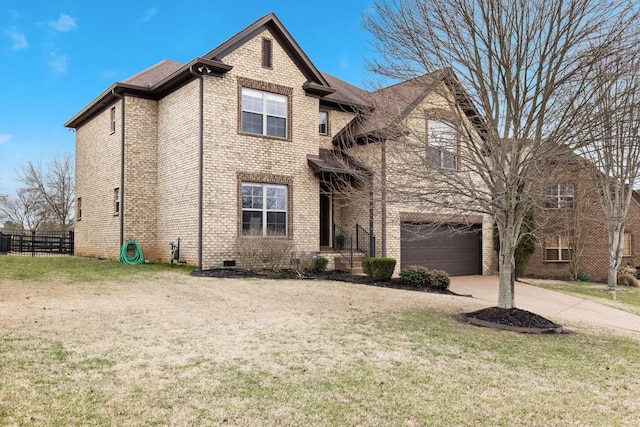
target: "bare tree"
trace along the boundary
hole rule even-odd
[[[626,218],[633,194],[633,189],[640,172],[640,53],[631,50],[624,58],[613,58],[596,68],[593,91],[598,95],[590,105],[592,122],[585,135],[579,136],[589,143],[582,148],[581,153],[596,167],[595,179],[599,191],[609,243],[608,288],[615,291],[617,284],[617,273],[622,260]],[[615,76],[611,76],[610,70],[616,70]]]
[[[0,197],[0,212],[5,220],[20,225],[23,230],[36,231],[38,227],[49,219],[48,211],[44,206],[43,201],[39,194],[22,189],[18,189],[14,197],[4,196]]]
[[[73,160],[70,154],[61,158],[57,156],[45,164],[44,171],[41,164],[29,162],[17,172],[17,178],[24,186],[21,191],[27,192],[32,197],[42,203],[43,207],[56,222],[61,230],[66,231],[70,228],[73,220],[74,192],[74,177]]]
[[[449,100],[449,110],[457,116],[449,120],[464,134],[458,141],[454,168],[445,168],[429,155],[429,133],[413,133],[402,138],[402,152],[412,154],[405,156],[404,173],[411,171],[413,179],[395,187],[393,193],[419,199],[428,207],[446,212],[457,206],[492,216],[499,230],[500,240],[499,264],[500,276],[498,307],[514,308],[514,251],[521,237],[521,226],[525,215],[534,205],[534,184],[545,178],[544,167],[549,159],[574,150],[573,144],[581,142],[574,137],[585,125],[583,111],[597,94],[588,91],[593,85],[593,68],[610,57],[623,55],[627,45],[625,29],[636,24],[637,17],[632,5],[625,1],[563,0],[377,0],[365,20],[365,26],[374,36],[373,47],[378,56],[370,64],[371,70],[385,78],[420,81],[420,76],[440,70],[448,70],[440,86],[443,99]],[[480,139],[474,136],[480,128]]]

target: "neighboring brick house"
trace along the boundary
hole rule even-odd
[[[453,274],[490,274],[495,256],[491,243],[492,225],[490,217],[460,216],[457,226],[466,230],[453,238],[403,239],[403,233],[417,224],[439,220],[414,203],[382,203],[375,185],[362,177],[383,174],[380,164],[384,139],[371,137],[379,130],[373,100],[403,91],[410,92],[397,119],[406,119],[417,106],[431,105],[439,113],[432,118],[422,118],[425,126],[447,126],[446,108],[436,93],[423,86],[417,91],[404,83],[372,94],[317,70],[274,14],[267,14],[208,53],[185,64],[166,60],[122,82],[115,83],[67,122],[65,126],[76,129],[76,202],[75,250],[77,255],[116,257],[124,240],[137,240],[147,260],[168,262],[170,241],[181,240],[181,259],[202,269],[232,264],[237,257],[237,242],[249,229],[258,230],[267,245],[270,239],[292,239],[296,251],[330,250],[335,244],[333,224],[341,226],[345,234],[356,236],[356,229],[376,235],[376,253],[399,259],[398,267],[431,259],[428,267],[448,269]],[[349,197],[336,191],[335,182],[348,182],[363,195],[360,203],[349,203]],[[438,154],[442,167],[452,167],[456,146]],[[445,74],[427,76],[435,84],[440,84]],[[344,144],[345,134],[353,135],[357,145]]]
[[[567,278],[579,272],[587,273],[592,280],[606,281],[608,273],[608,236],[598,188],[594,178],[599,172],[592,165],[576,156],[571,156],[569,160],[556,162],[547,166],[546,180],[536,188],[540,197],[535,217],[538,224],[536,252],[531,256],[525,274],[543,277]],[[636,240],[640,232],[640,196],[634,191],[626,220],[622,265],[629,265],[635,267],[640,265],[640,251],[637,247]]]

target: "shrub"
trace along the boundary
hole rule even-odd
[[[297,274],[301,278],[308,277],[308,273],[314,269],[315,263],[315,258],[316,254],[311,252],[303,252],[297,253],[293,250],[290,255],[291,258],[290,263],[293,269]]]
[[[640,287],[640,283],[638,281],[635,276],[636,274],[636,269],[628,265],[627,266],[623,266],[618,269],[617,284],[627,286],[636,287]]]
[[[268,242],[262,241],[264,261],[266,265],[266,268],[272,271],[279,271],[284,266],[285,260],[290,259],[293,248],[293,241],[285,237],[270,238]]]
[[[426,288],[430,286],[433,279],[432,274],[425,268],[421,266],[409,266],[402,270],[399,275],[402,284],[406,286],[416,287],[417,288],[422,289]]]
[[[370,277],[372,276],[372,272],[371,268],[372,260],[376,258],[374,258],[368,257],[370,258],[364,258],[362,261],[362,266],[364,274],[365,274]]]
[[[258,230],[252,229],[236,240],[236,253],[241,265],[245,270],[252,271],[256,270],[260,263],[262,248],[262,240],[257,236],[261,236]]]
[[[589,281],[590,279],[590,273],[587,271],[579,271],[576,277],[578,281]]]
[[[392,258],[365,258],[362,263],[364,272],[375,280],[384,281],[389,281],[392,277],[396,262],[396,260]]]
[[[313,268],[315,272],[324,272],[326,269],[329,261],[326,257],[322,256],[317,256],[315,259],[314,264],[314,268]]]
[[[432,281],[430,287],[434,289],[441,290],[448,290],[450,283],[450,278],[447,272],[442,270],[433,270],[429,273],[432,275]]]
[[[628,274],[622,274],[617,276],[617,284],[620,285],[634,287],[640,287],[640,283],[638,281],[635,277],[635,276]]]
[[[237,255],[243,268],[249,271],[254,271],[260,268],[264,268],[275,271],[279,271],[285,264],[286,260],[290,259],[293,248],[293,241],[283,236],[277,236],[263,237],[261,230],[253,228],[241,234],[243,235],[236,240],[236,245]]]

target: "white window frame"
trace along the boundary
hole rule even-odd
[[[241,231],[244,236],[254,236],[251,223],[251,218],[249,218],[249,226],[246,228],[245,213],[260,213],[259,219],[260,225],[260,229],[257,234],[263,237],[284,237],[288,236],[288,222],[289,218],[288,203],[288,186],[279,184],[248,182],[241,182]],[[269,226],[273,225],[275,221],[269,221],[269,214],[284,214],[284,228],[283,233],[275,230]],[[245,191],[249,189],[261,189],[261,194],[255,194],[252,190],[250,195]],[[270,190],[277,192],[274,194],[269,194]],[[277,222],[276,224],[282,224],[282,222]]]
[[[550,236],[546,236],[544,244],[544,254],[546,262],[550,262],[565,263],[570,261],[571,257],[571,251],[570,238],[566,236],[558,235],[552,235]],[[555,252],[557,256],[556,259],[551,259],[548,255],[549,250]],[[549,240],[553,238],[553,246],[549,245]],[[566,251],[566,257],[563,257],[563,251]]]
[[[322,135],[328,135],[328,112],[326,111],[319,111],[318,117],[319,127],[319,134]]]
[[[114,189],[114,215],[118,215],[120,214],[121,202],[121,198],[120,189],[119,187]]]
[[[456,170],[458,167],[458,132],[451,124],[438,120],[427,120],[427,137],[429,162],[431,166],[439,168]]]
[[[545,209],[573,209],[575,201],[575,189],[573,183],[560,183],[547,187],[545,190]]]
[[[288,138],[288,115],[289,101],[287,95],[264,91],[259,90],[247,87],[242,87],[241,94],[241,129],[243,133],[266,136],[284,139]],[[260,115],[262,119],[261,124],[261,132],[255,132],[248,128],[245,128],[245,113],[256,115]],[[269,123],[270,118],[284,121],[284,135],[279,135],[274,132],[269,133],[270,128]]]
[[[110,113],[110,131],[112,134],[116,132],[116,108],[115,106],[111,108]]]

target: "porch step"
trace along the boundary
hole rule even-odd
[[[352,269],[349,265],[348,261],[341,256],[335,257],[335,270],[341,271],[348,272],[355,275],[364,275],[362,267],[362,261],[366,255],[358,253],[359,254],[354,254],[354,258],[353,263],[354,267]]]

